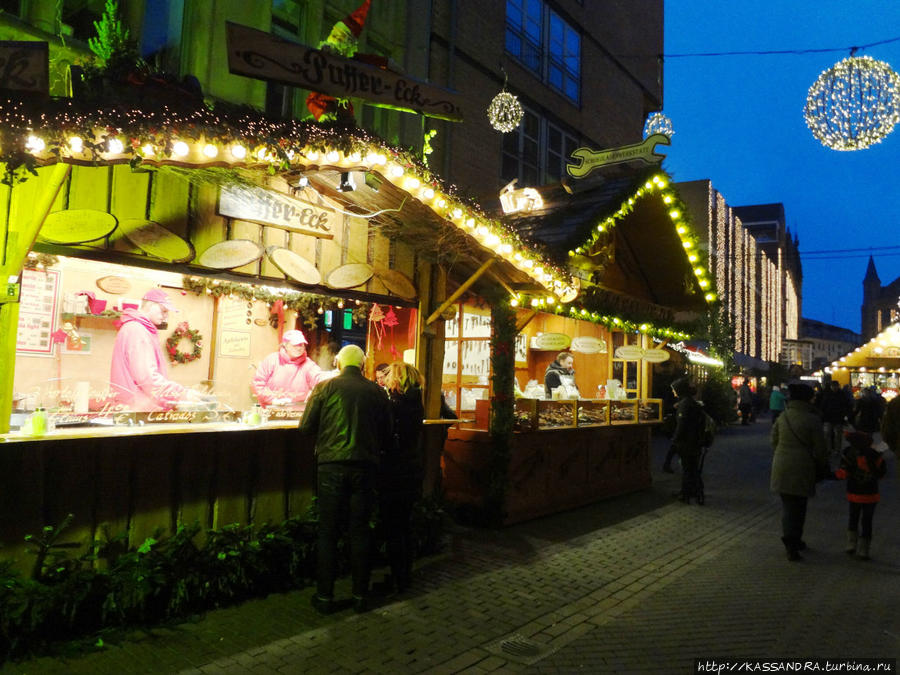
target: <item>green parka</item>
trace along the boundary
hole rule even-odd
[[[816,461],[827,462],[827,455],[822,420],[813,405],[805,401],[793,400],[787,402],[785,411],[779,416],[772,428],[771,441],[774,451],[770,485],[771,490],[776,493],[810,497],[815,495]]]

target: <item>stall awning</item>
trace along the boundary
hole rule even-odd
[[[843,368],[876,371],[900,371],[900,322],[895,322],[885,328],[867,343],[855,349],[831,364],[831,368]]]

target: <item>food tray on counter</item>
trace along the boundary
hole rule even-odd
[[[514,430],[519,431],[530,431],[563,428],[602,426],[617,424],[657,423],[662,421],[662,399],[650,399],[642,400],[634,399],[616,400],[604,399],[548,400],[520,398],[515,400],[515,415]]]

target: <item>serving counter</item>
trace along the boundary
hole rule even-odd
[[[5,558],[24,558],[24,535],[37,533],[46,525],[57,525],[70,512],[75,517],[60,541],[79,542],[127,533],[127,544],[137,546],[160,529],[173,533],[180,523],[216,528],[233,523],[260,524],[305,514],[312,500],[315,477],[315,460],[312,445],[305,447],[293,421],[272,421],[253,427],[236,423],[143,423],[116,426],[60,427],[39,438],[12,433],[0,436],[0,512],[16,516],[0,518],[0,536]]]
[[[512,436],[504,500],[504,524],[515,523],[585,505],[610,497],[647,488],[651,483],[649,448],[652,425],[661,421],[661,400],[553,400],[516,399],[516,429]],[[492,438],[486,430],[470,429],[451,429],[443,454],[443,486],[447,499],[458,505],[483,506],[490,489]]]

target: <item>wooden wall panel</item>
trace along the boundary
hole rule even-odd
[[[263,246],[267,248],[270,246],[287,247],[288,241],[288,233],[283,230],[271,227],[265,227],[263,233]],[[263,256],[261,263],[261,274],[265,277],[275,279],[284,279],[285,275],[273,264],[269,260],[267,256]]]
[[[68,200],[68,209],[72,210],[79,209],[92,209],[106,212],[109,205],[109,197],[113,167],[94,167],[72,166]]]
[[[193,204],[191,228],[191,240],[197,256],[214,244],[225,240],[227,235],[227,219],[217,214],[218,187],[213,185],[202,185],[196,187],[193,194]]]
[[[318,260],[318,267],[323,279],[323,284],[327,279],[329,273],[343,264],[344,256],[343,250],[345,246],[344,237],[344,227],[340,226],[336,228],[334,240],[320,239],[320,254]],[[348,218],[346,215],[342,218]]]
[[[151,180],[149,172],[141,173],[134,173],[126,164],[113,167],[110,207],[110,212],[119,220],[120,225],[108,239],[114,250],[135,254],[140,254],[140,250],[125,238],[122,221],[128,219],[146,219],[147,215],[148,194]]]
[[[390,251],[391,245],[390,240],[379,231],[376,230],[371,241],[370,262],[376,269],[389,269],[390,265]],[[369,293],[389,295],[389,293],[387,289],[376,274],[367,284]]]
[[[153,176],[151,192],[150,214],[149,219],[159,223],[163,226],[182,237],[188,238],[189,204],[190,185],[186,180],[165,171],[156,171]]]
[[[264,227],[256,223],[233,219],[231,222],[231,232],[229,238],[231,240],[245,239],[263,244],[262,234]],[[255,275],[259,273],[261,262],[256,261],[240,267],[234,268],[234,272],[242,274]]]

